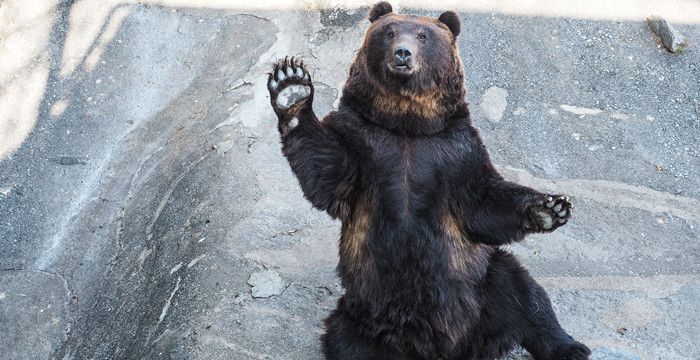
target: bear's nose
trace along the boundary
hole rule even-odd
[[[396,49],[394,53],[396,57],[400,62],[404,63],[410,58],[412,54],[411,53],[407,48],[403,47],[398,47],[400,48]]]

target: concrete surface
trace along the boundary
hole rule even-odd
[[[149,1],[50,0],[34,3],[0,0],[0,334],[0,352],[5,359],[321,359],[318,341],[322,321],[342,291],[334,274],[339,225],[308,205],[280,152],[279,139],[264,83],[270,64],[279,57],[298,54],[311,64],[317,88],[316,111],[326,113],[337,100],[348,66],[367,26],[365,5],[339,10],[331,2]],[[512,248],[548,290],[564,328],[594,349],[594,359],[700,359],[700,183],[700,3],[682,0],[663,2],[625,0],[617,11],[598,1],[519,2],[508,0],[491,5],[481,0],[458,6],[464,27],[459,39],[472,112],[496,163],[507,177],[546,191],[570,194],[575,205],[573,222],[551,235],[530,237]],[[688,40],[689,45],[681,55],[670,54],[658,44],[643,18],[652,14],[666,16]],[[252,274],[274,269],[277,295],[253,299],[248,282]],[[453,2],[448,4],[406,4],[403,10],[435,16]],[[527,359],[519,349],[509,359]]]

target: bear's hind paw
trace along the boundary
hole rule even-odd
[[[270,93],[272,106],[278,115],[282,115],[296,104],[308,99],[307,105],[310,106],[313,95],[313,87],[311,83],[310,75],[303,62],[292,57],[279,60],[274,66],[268,78],[268,89]]]
[[[565,360],[588,360],[591,353],[589,348],[583,344],[576,342],[570,346],[565,352],[563,358]]]

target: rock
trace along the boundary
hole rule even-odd
[[[254,273],[253,272],[247,282],[252,288],[251,293],[253,298],[267,298],[272,296],[281,294],[285,290],[285,286],[284,282],[277,271],[273,269]]]
[[[589,115],[596,115],[602,112],[602,110],[600,109],[575,106],[563,104],[559,106],[564,111],[572,113],[576,115],[582,116]]]
[[[0,188],[0,195],[4,196],[2,197],[7,197],[10,193],[12,190],[13,186],[3,186],[1,187]]]
[[[481,106],[486,117],[491,121],[496,123],[500,121],[507,106],[507,100],[508,93],[505,89],[495,86],[493,86],[486,90],[482,97]]]
[[[590,357],[591,360],[640,360],[640,357],[634,353],[630,352],[629,350],[617,348],[607,347],[594,348]]]
[[[661,40],[665,48],[672,53],[681,53],[687,45],[687,39],[681,34],[666,20],[658,16],[652,16],[647,18],[647,22],[652,30]]]

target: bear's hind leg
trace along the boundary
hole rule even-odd
[[[336,309],[325,321],[326,329],[326,333],[321,337],[323,351],[326,360],[409,360],[410,358],[403,355],[397,351],[360,335],[344,317],[340,311]]]
[[[484,285],[482,295],[485,301],[482,311],[482,323],[476,326],[482,329],[481,335],[484,344],[489,344],[481,352],[484,358],[499,356],[500,351],[507,342],[513,345],[519,343],[537,360],[586,360],[591,352],[586,346],[576,341],[562,329],[556,318],[549,299],[546,293],[519,263],[514,256],[498,248],[492,255],[489,269]]]
[[[537,360],[588,360],[588,356],[591,352],[585,345],[576,341],[562,329],[557,320],[548,297],[544,290],[534,280],[530,278],[530,293],[531,295],[529,299],[530,307],[535,309],[530,311],[526,314],[530,328],[525,331],[526,335],[522,342],[522,346]]]

